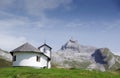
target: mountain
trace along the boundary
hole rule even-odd
[[[11,65],[12,58],[11,54],[6,51],[5,51],[1,49],[0,50],[0,67],[1,67],[11,66],[12,64]]]
[[[74,39],[71,39],[61,47],[61,49],[56,52],[53,52],[52,55],[52,63],[54,67],[63,68],[79,68],[93,70],[98,70],[102,71],[111,70],[115,70],[120,69],[120,56],[117,56],[112,53],[108,48],[99,48],[101,49],[92,46],[88,46],[80,45],[78,41]]]

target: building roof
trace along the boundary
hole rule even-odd
[[[31,51],[36,52],[40,52],[40,51],[30,44],[28,43],[26,43],[17,48],[11,51],[12,52],[25,51]]]
[[[12,56],[14,52],[35,52],[40,53],[49,58],[49,57],[44,54],[45,53],[39,52],[41,51],[30,44],[28,43],[26,43],[24,44],[19,47],[15,49],[10,52]]]
[[[44,46],[46,46],[51,49],[52,49],[50,46],[45,43],[44,44],[37,48],[39,49]]]

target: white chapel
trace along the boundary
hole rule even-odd
[[[21,46],[15,49],[10,52],[13,58],[13,66],[25,66],[39,68],[51,68],[51,52],[52,48],[46,44],[41,45],[43,46],[38,47],[38,49],[31,45],[32,44],[26,43],[22,45]]]

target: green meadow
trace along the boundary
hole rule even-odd
[[[7,68],[0,68],[0,78],[120,78],[120,71],[108,72],[102,72],[93,70],[93,71],[78,69],[59,69],[55,68],[49,69],[39,69],[24,67],[9,67]]]

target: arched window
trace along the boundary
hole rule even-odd
[[[46,48],[45,49],[44,47],[43,52],[46,53]]]

